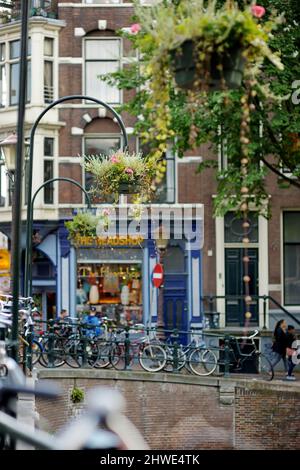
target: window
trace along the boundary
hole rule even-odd
[[[19,88],[19,81],[20,65],[19,61],[20,57],[20,40],[14,40],[6,43],[1,43],[0,46],[0,107],[12,106],[18,104]],[[29,102],[31,98],[31,63],[30,59],[31,51],[31,42],[29,38],[28,43],[27,74],[27,80],[26,101]]]
[[[112,320],[118,322],[131,321],[139,324],[142,320],[142,271],[140,263],[135,263],[131,260],[120,262],[101,262],[96,259],[87,262],[79,261],[77,265],[77,275],[76,310],[78,314],[86,311],[89,305],[94,305],[97,311]],[[122,257],[121,250],[116,249],[118,258],[119,252]],[[92,252],[89,249],[89,258]],[[99,249],[97,253],[102,253]]]
[[[44,140],[44,182],[49,180],[54,177],[54,138],[45,137]],[[54,204],[54,182],[47,184],[44,188],[44,204]]]
[[[85,3],[88,4],[92,5],[97,4],[120,4],[121,2],[121,0],[85,0]]]
[[[171,148],[169,148],[164,156],[166,163],[166,170],[160,182],[155,182],[155,189],[154,193],[152,197],[154,203],[167,203],[171,204],[175,203],[176,195],[176,180],[175,161],[175,157],[173,153]],[[150,149],[148,145],[139,143],[139,148],[143,156],[147,155],[149,153]]]
[[[9,105],[17,105],[19,97],[19,83],[20,63],[19,61],[20,57],[20,40],[9,41],[9,81],[10,85],[9,90]],[[27,83],[26,98],[26,102],[30,102],[31,96],[31,65],[30,58],[28,57],[27,66]],[[31,55],[31,42],[29,38],[28,43],[28,56]]]
[[[227,139],[224,134],[222,125],[218,125],[218,133],[219,139],[218,150],[219,170],[219,171],[223,171],[227,169],[228,161]]]
[[[51,103],[54,98],[54,90],[53,67],[54,43],[54,39],[46,37],[44,39],[44,58],[45,56],[44,63],[44,103]]]
[[[5,165],[3,161],[0,161],[0,207],[4,207],[6,206],[7,196],[7,177]]]
[[[283,212],[283,240],[284,248],[283,246],[284,262],[284,305],[300,305],[300,211],[296,212]]]
[[[100,155],[98,154],[109,155],[113,151],[120,149],[121,145],[121,137],[111,136],[113,137],[105,137],[101,138],[91,137],[85,137],[84,147],[85,145],[84,155]],[[90,189],[93,183],[93,177],[91,173],[85,171],[85,189],[88,190]]]
[[[243,238],[245,234],[244,230],[242,226],[244,221],[242,217],[240,217],[234,212],[229,212],[224,216],[225,239],[225,243],[242,243]],[[257,213],[253,212],[249,212],[248,216],[248,220],[250,225],[247,231],[247,236],[251,243],[258,243],[258,220]]]
[[[120,90],[112,86],[100,79],[100,76],[113,72],[116,72],[120,67],[120,51],[120,39],[100,38],[102,39],[85,39],[85,93],[90,96],[103,100],[110,104],[116,104],[120,103]]]

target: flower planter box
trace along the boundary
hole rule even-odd
[[[223,87],[223,78],[227,88],[232,89],[240,87],[242,80],[245,61],[242,55],[242,50],[239,46],[229,48],[225,54],[212,53],[210,62],[209,81],[207,84],[211,90],[221,90]],[[185,89],[193,89],[195,86],[195,82],[197,79],[197,71],[194,54],[194,41],[189,40],[184,42],[180,48],[173,51],[172,54],[172,58],[176,82],[179,87]],[[219,68],[220,64],[223,67],[221,72]]]

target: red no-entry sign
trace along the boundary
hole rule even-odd
[[[164,273],[162,264],[158,264],[160,263],[156,264],[153,270],[152,277],[152,282],[154,286],[158,288],[159,287],[162,285],[163,281]]]

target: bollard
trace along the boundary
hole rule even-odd
[[[127,325],[125,328],[125,344],[125,370],[127,370],[131,369],[130,364],[130,346],[129,329],[130,329]]]
[[[25,362],[24,360],[25,366],[25,373],[26,371],[26,367],[28,368],[31,373],[32,369],[32,349],[33,331],[33,324],[29,325],[29,330],[27,338],[28,346],[28,353],[29,354],[25,355]],[[24,345],[25,347],[26,349],[26,345]]]
[[[179,355],[178,353],[179,349],[179,345],[177,341],[178,335],[178,331],[175,329],[172,334],[173,339],[174,337],[173,350],[173,373],[179,373]]]
[[[267,309],[267,296],[263,296],[263,320],[264,326],[263,324],[263,329],[267,329],[266,323]]]
[[[88,338],[86,334],[84,332],[80,338],[80,342],[82,346],[82,360],[81,367],[87,367],[88,361],[88,349],[87,351],[88,345]],[[80,352],[80,347],[79,350]],[[78,359],[79,361],[79,358]]]
[[[225,377],[229,377],[230,359],[230,336],[226,335],[225,338],[225,345],[224,349],[225,357],[224,376]]]
[[[54,366],[55,355],[54,350],[55,339],[54,326],[54,321],[55,320],[51,319],[49,321],[49,325],[48,344],[48,366],[49,368],[53,368]]]

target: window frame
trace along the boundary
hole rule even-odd
[[[83,38],[83,64],[82,71],[83,75],[82,78],[83,90],[84,90],[83,94],[88,95],[87,86],[87,68],[86,64],[89,62],[115,62],[119,64],[119,68],[122,69],[123,46],[123,42],[122,38],[115,36],[88,36]],[[113,40],[119,42],[119,60],[108,59],[110,60],[100,59],[87,59],[86,56],[87,46],[87,42],[92,40],[103,41]],[[105,101],[110,105],[113,106],[121,105],[123,102],[123,91],[118,89],[119,97],[119,102],[112,102],[106,101],[105,97],[94,96],[96,98]],[[90,103],[89,100],[85,102]]]
[[[119,133],[102,133],[104,134],[98,133],[87,133],[83,135],[82,142],[82,155],[86,155],[86,145],[85,143],[87,139],[97,139],[101,140],[110,139],[119,139],[120,143],[120,148],[124,147],[123,146],[123,136],[121,132]],[[83,186],[86,190],[86,172],[84,167],[82,164],[82,178]],[[102,203],[96,203],[96,205],[102,205],[102,204],[106,205],[109,204],[104,202]],[[85,201],[85,197],[83,193],[82,196],[82,200]]]
[[[48,180],[46,180],[45,177],[45,162],[49,160],[52,164],[52,174],[53,172],[52,178],[55,178],[55,138],[54,136],[50,136],[44,135],[43,138],[43,183]],[[43,203],[46,207],[55,205],[55,187],[54,183],[52,183],[49,188],[49,192],[51,187],[52,195],[52,202],[46,202],[45,197],[46,193],[45,190],[45,186],[43,189]],[[53,155],[46,155],[45,152],[45,143],[46,139],[52,139],[53,143]]]
[[[15,107],[19,104],[17,103],[12,103],[11,87],[12,81],[12,66],[16,64],[20,64],[20,56],[15,58],[10,58],[11,44],[14,42],[19,42],[20,44],[20,39],[11,37],[4,40],[0,42],[0,47],[4,47],[4,54],[3,61],[0,55],[0,67],[4,69],[6,77],[6,85],[5,100],[3,100],[3,92],[1,93],[0,100],[0,109]],[[27,58],[27,68],[28,76],[26,94],[26,104],[30,104],[32,96],[31,89],[32,84],[31,75],[31,68],[32,50],[31,37],[28,38],[29,44]],[[5,101],[5,105],[3,102]]]
[[[55,77],[54,79],[55,71],[55,38],[51,36],[45,35],[43,41],[43,73],[44,71],[43,78],[43,100],[45,104],[50,104],[55,98]],[[46,98],[46,94],[45,75],[45,64],[47,63],[51,63],[52,65],[52,89],[49,93],[49,98]],[[50,39],[52,42],[52,55],[46,55],[45,52],[45,43],[46,39]]]
[[[294,308],[298,309],[300,305],[300,293],[299,295],[299,299],[298,303],[287,303],[286,298],[286,285],[285,278],[286,280],[285,258],[285,247],[288,246],[299,246],[300,248],[300,240],[299,238],[299,242],[286,242],[285,239],[285,215],[288,214],[295,213],[293,214],[298,214],[300,218],[300,209],[292,209],[290,210],[283,210],[282,213],[282,304],[286,307]]]

